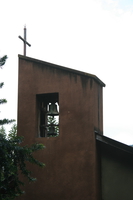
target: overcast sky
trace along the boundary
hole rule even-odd
[[[36,1],[32,0],[1,0],[0,8],[0,56],[8,55],[8,59],[4,68],[0,70],[0,82],[4,81],[5,85],[1,91],[1,98],[7,98],[8,102],[6,105],[1,106],[1,117],[13,118],[17,119],[17,96],[18,54],[23,54],[23,43],[18,37],[20,34],[23,38],[23,30],[25,24],[27,28],[27,40],[31,45],[31,47],[27,47],[27,56],[86,72],[94,74],[100,78],[107,86],[103,89],[104,125],[104,135],[120,141],[127,144],[133,144],[133,80],[132,76],[133,72],[133,0],[40,0]]]

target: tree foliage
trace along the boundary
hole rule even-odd
[[[25,176],[27,177],[29,181],[35,181],[36,179],[31,176],[31,171],[27,170],[26,163],[30,162],[31,163],[36,164],[39,166],[43,167],[44,165],[43,163],[34,158],[33,153],[36,151],[44,148],[44,145],[40,144],[34,144],[30,147],[26,146],[23,146],[19,145],[23,142],[23,138],[16,135],[17,128],[14,124],[8,136],[6,135],[4,127],[2,126],[0,130],[0,199],[3,200],[9,200],[13,199],[23,193],[21,189],[21,185],[24,184],[19,178],[19,174],[20,172]]]
[[[0,68],[2,68],[2,67],[5,63],[7,59],[7,55],[4,55],[4,56],[0,58]]]
[[[16,120],[12,119],[11,120],[4,118],[6,119],[1,119],[0,121],[0,125],[8,124],[13,122]],[[2,67],[5,63],[7,59],[7,56],[6,55],[0,58],[0,68],[2,68]],[[7,100],[5,99],[0,99],[0,104],[8,103],[7,102]],[[1,82],[0,84],[0,88],[2,88],[4,86],[4,82]]]
[[[59,134],[59,118],[57,115],[55,119],[53,116],[48,116],[48,124],[50,128],[50,125],[54,126],[55,133],[57,133],[57,135],[56,136],[60,135]],[[50,135],[52,136],[50,137],[55,137],[55,136]]]

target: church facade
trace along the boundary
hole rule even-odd
[[[103,88],[105,85],[99,78],[94,75],[46,62],[31,58],[19,55],[19,70],[18,93],[18,135],[24,136],[24,144],[29,145],[35,143],[43,143],[46,148],[35,155],[37,159],[45,163],[46,165],[42,170],[37,166],[29,166],[34,175],[37,179],[36,183],[29,184],[29,183],[25,181],[25,194],[18,198],[21,200],[45,200],[43,199],[50,200],[101,200],[104,193],[105,200],[108,199],[106,188],[102,187],[107,182],[108,173],[102,180],[101,163],[103,163],[102,169],[107,169],[107,162],[103,162],[103,161],[107,160],[103,152],[105,140],[103,134]],[[107,172],[109,170],[103,170]],[[132,150],[130,149],[131,154]]]

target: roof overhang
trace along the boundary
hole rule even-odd
[[[106,151],[107,150],[111,152],[115,152],[114,153],[118,152],[122,155],[123,153],[123,155],[127,155],[133,157],[133,147],[130,146],[123,143],[117,141],[110,138],[97,133],[95,133],[96,140],[101,147],[102,148]]]

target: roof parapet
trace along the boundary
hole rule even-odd
[[[107,86],[96,76],[92,74],[84,72],[70,68],[66,67],[51,63],[44,61],[29,57],[20,55],[18,55],[19,58],[25,60],[34,62],[39,63],[45,64],[45,65],[53,67],[59,69],[71,72],[72,73],[74,73],[80,75],[85,76],[89,78],[92,78],[97,82],[103,87]]]

